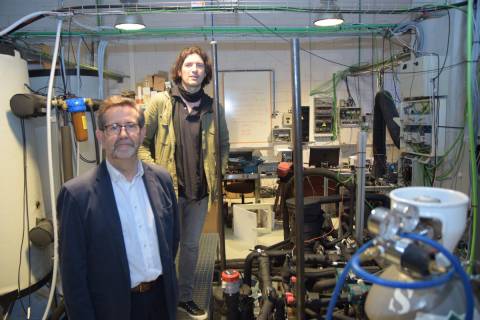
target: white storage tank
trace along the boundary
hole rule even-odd
[[[42,249],[35,246],[28,240],[28,233],[40,219],[46,218],[50,213],[46,215],[39,172],[48,168],[40,168],[36,159],[38,149],[46,153],[46,141],[44,146],[35,146],[35,128],[31,124],[32,120],[26,119],[24,123],[26,144],[26,156],[24,165],[23,137],[22,137],[21,120],[10,111],[10,98],[15,94],[28,92],[24,84],[29,84],[27,64],[16,51],[11,54],[0,54],[0,68],[3,76],[0,80],[0,131],[1,168],[0,181],[0,271],[0,296],[19,290],[23,290],[37,283],[48,275],[52,268],[52,245]]]

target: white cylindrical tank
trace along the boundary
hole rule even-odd
[[[35,226],[38,220],[46,217],[43,200],[39,171],[47,168],[39,168],[35,158],[35,132],[33,127],[28,124],[32,120],[25,119],[26,157],[26,163],[24,167],[24,158],[21,122],[10,110],[10,98],[15,94],[28,92],[24,85],[29,83],[27,64],[15,50],[14,55],[0,54],[0,66],[3,76],[0,80],[0,131],[1,168],[0,183],[0,218],[0,296],[13,291],[22,290],[36,283],[44,278],[52,269],[51,246],[40,250],[28,241],[28,230]],[[26,167],[26,174],[24,180],[24,171]],[[24,198],[27,190],[28,198]]]
[[[391,205],[392,209],[396,203],[402,203],[417,206],[420,217],[434,218],[440,221],[442,225],[442,238],[439,242],[451,252],[453,251],[464,232],[466,226],[467,214],[469,200],[468,196],[458,191],[440,188],[428,187],[407,187],[394,190],[390,192]]]

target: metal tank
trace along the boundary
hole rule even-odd
[[[28,92],[24,84],[29,84],[27,64],[16,51],[11,54],[0,54],[0,69],[4,75],[0,80],[0,138],[1,161],[0,190],[1,205],[0,210],[0,297],[19,290],[23,290],[37,283],[48,275],[52,267],[52,245],[41,248],[35,246],[29,241],[28,232],[46,217],[40,178],[40,170],[47,170],[38,166],[36,159],[38,146],[36,146],[35,130],[30,124],[31,120],[25,119],[26,158],[24,163],[23,141],[20,118],[16,117],[10,110],[10,99],[14,94]],[[46,153],[46,143],[41,151]],[[25,194],[29,195],[25,202]]]
[[[373,285],[368,294],[365,306],[365,311],[370,320],[408,320],[412,319],[423,320],[464,319],[465,315],[465,303],[466,299],[462,284],[456,277],[444,284],[437,287],[415,290],[383,287],[378,285]],[[443,245],[448,251],[453,252],[465,229],[469,198],[463,193],[449,189],[426,187],[407,187],[393,190],[390,195],[392,209],[399,206],[407,207],[412,206],[417,208],[419,216],[424,222],[437,227],[435,239]],[[423,278],[415,278],[408,274],[394,262],[381,274],[381,278],[405,283],[423,280]],[[475,309],[475,319],[480,316]],[[394,224],[389,224],[390,228]]]

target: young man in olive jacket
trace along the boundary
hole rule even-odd
[[[192,319],[206,319],[207,315],[193,300],[192,294],[193,290],[194,272],[198,256],[200,236],[208,209],[215,198],[217,185],[216,166],[220,164],[224,170],[228,162],[229,137],[223,108],[219,107],[219,129],[214,127],[213,99],[202,91],[212,78],[212,67],[208,56],[201,48],[194,46],[182,50],[176,60],[171,71],[173,85],[170,91],[163,92],[152,98],[146,109],[146,136],[139,150],[139,157],[144,160],[154,162],[166,168],[172,176],[178,195],[181,233],[178,266],[179,290],[179,310],[188,313]],[[215,135],[218,129],[222,163],[217,165],[215,157]]]

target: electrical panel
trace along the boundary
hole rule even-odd
[[[445,145],[446,105],[446,98],[422,98],[402,101],[400,112],[401,133],[400,138],[400,146],[402,152],[423,157],[438,157],[443,155],[445,151]]]
[[[441,70],[444,57],[440,56],[419,56],[403,63],[398,68],[396,74],[398,78],[400,86],[400,93],[403,98],[439,96],[443,96],[448,94],[448,70]]]
[[[273,128],[272,131],[273,142],[278,143],[290,143],[291,141],[291,129],[289,128]]]
[[[308,106],[301,106],[301,112],[302,132],[302,142],[309,142],[310,138],[310,107]]]
[[[353,99],[343,100],[339,100],[339,114],[340,126],[345,127],[357,127],[360,125],[361,117],[361,108],[356,106]]]
[[[325,98],[313,97],[313,109],[314,131],[314,136],[321,136],[332,135],[334,117],[333,116],[333,100],[330,98]]]

